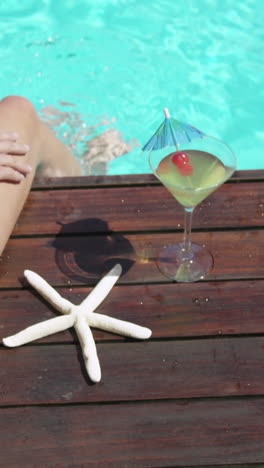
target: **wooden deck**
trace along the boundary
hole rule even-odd
[[[157,252],[162,245],[182,239],[183,210],[152,175],[53,179],[36,182],[0,262],[0,339],[33,324],[55,316],[56,312],[29,287],[23,278],[23,270],[30,269],[40,274],[64,296],[77,304],[83,299],[106,271],[117,262],[122,264],[124,273],[98,311],[114,317],[134,322],[152,329],[153,334],[150,340],[142,342],[94,330],[102,372],[102,382],[92,385],[85,373],[81,352],[75,333],[70,330],[19,348],[9,349],[0,345],[0,466],[7,468],[104,467],[122,468],[169,467],[264,467],[264,171],[239,172],[198,207],[194,215],[193,240],[207,246],[214,255],[214,268],[206,280],[191,284],[172,283],[159,272],[155,260]]]

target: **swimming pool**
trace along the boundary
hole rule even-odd
[[[241,3],[234,0],[152,0],[90,0],[29,0],[22,2],[7,0],[0,5],[1,63],[0,73],[2,97],[9,94],[21,94],[31,99],[39,111],[56,123],[61,137],[75,149],[79,158],[83,148],[83,142],[76,142],[76,135],[92,139],[110,129],[120,132],[125,145],[121,152],[132,149],[129,153],[110,161],[107,174],[125,174],[150,172],[146,155],[142,155],[140,147],[151,135],[163,118],[162,109],[167,106],[175,118],[188,122],[209,134],[220,137],[232,147],[238,156],[238,169],[264,169],[263,151],[264,139],[263,117],[264,99],[263,33],[264,9],[263,0],[245,0]]]

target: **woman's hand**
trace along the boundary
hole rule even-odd
[[[31,166],[22,161],[23,162],[17,161],[17,156],[25,156],[30,149],[28,145],[22,144],[17,142],[19,135],[14,132],[4,132],[0,131],[0,181],[13,182],[19,183],[24,179],[27,174],[31,172],[32,169]]]

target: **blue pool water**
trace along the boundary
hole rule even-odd
[[[239,169],[264,169],[263,151],[264,141],[263,115],[264,101],[264,68],[263,59],[264,31],[264,0],[176,0],[37,0],[26,0],[22,2],[7,0],[0,5],[1,62],[0,73],[2,95],[19,94],[29,97],[47,120],[51,120],[61,138],[73,148],[80,159],[85,146],[81,139],[92,139],[110,129],[120,132],[120,144],[113,143],[111,151],[115,156],[131,148],[130,152],[111,161],[108,166],[108,174],[149,173],[146,155],[142,155],[140,146],[146,142],[163,118],[162,109],[167,106],[174,117],[190,123],[207,133],[221,138],[233,148],[237,155]],[[119,148],[123,141],[126,150]]]

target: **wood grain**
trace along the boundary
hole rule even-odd
[[[0,371],[1,405],[41,404],[106,402],[113,401],[148,400],[255,395],[264,394],[264,368],[263,364],[264,348],[264,337],[244,338],[201,339],[177,341],[110,343],[97,345],[98,354],[102,370],[102,382],[92,386],[84,368],[80,347],[71,345],[26,346],[12,349],[4,348],[0,349]]]
[[[163,186],[159,185],[149,186],[95,188],[90,190],[78,188],[71,190],[40,190],[31,192],[26,205],[16,225],[13,235],[21,235],[75,233],[84,233],[121,231],[168,230],[183,230],[183,209]],[[264,227],[264,184],[259,182],[241,182],[225,184],[221,187],[196,208],[194,214],[193,229],[203,229],[257,226]]]
[[[97,311],[120,319],[130,321],[151,328],[155,339],[231,335],[259,334],[264,332],[264,280],[220,282],[199,282],[191,285],[185,284],[159,284],[115,286],[107,298],[99,307]],[[0,342],[3,337],[11,335],[33,324],[56,316],[57,312],[53,309],[32,290],[1,290],[0,295],[1,310],[0,319]],[[92,289],[85,287],[75,287],[73,288],[57,288],[61,295],[76,304],[80,303]],[[57,342],[72,343],[76,341],[75,334],[66,331],[41,340],[42,343],[52,343]],[[126,339],[98,330],[92,330],[96,340],[105,341],[122,340]]]
[[[138,403],[130,403],[114,405],[69,405],[66,412],[64,406],[46,407],[27,407],[2,409],[0,424],[2,443],[0,466],[4,468],[27,468],[32,465],[36,468],[53,468],[57,467],[80,468],[90,467],[129,468],[181,467],[192,466],[204,468],[210,465],[261,463],[264,458],[264,399],[260,398],[249,400],[232,398],[227,400],[181,401]]]
[[[84,284],[89,285],[95,284],[103,273],[107,272],[115,263],[121,263],[124,272],[118,283],[125,284],[159,282],[171,282],[159,270],[156,263],[157,254],[163,246],[167,244],[181,242],[183,233],[157,233],[155,234],[130,234],[124,236],[120,234],[91,236],[48,237],[11,239],[7,245],[0,263],[0,271],[1,287],[21,287],[19,280],[23,274],[24,269],[30,269],[40,274],[49,282],[55,285],[67,286]],[[243,230],[241,231],[221,231],[193,233],[193,241],[205,246],[212,252],[214,259],[214,267],[207,279],[212,280],[262,279],[264,275],[264,230]]]
[[[71,189],[75,187],[83,187],[88,188],[96,186],[108,186],[127,185],[131,186],[152,184],[156,185],[160,183],[152,173],[146,173],[144,174],[132,174],[109,176],[110,175],[102,176],[92,176],[70,177],[55,177],[47,178],[43,177],[34,179],[33,186],[33,190],[54,188],[55,189],[59,189],[67,187]],[[229,181],[243,181],[248,180],[252,181],[257,180],[264,180],[264,170],[236,170]]]
[[[143,342],[130,340],[93,329],[102,368],[102,381],[96,385],[91,384],[85,371],[80,347],[74,331],[67,331],[19,348],[11,349],[0,346],[0,430],[1,449],[0,467],[7,468],[103,467],[117,468],[184,467],[211,468],[264,466],[264,363],[264,171],[237,171],[232,178],[195,210],[193,240],[208,247],[214,255],[214,268],[206,280],[191,284],[174,283],[162,275],[156,264],[157,253],[165,244],[182,241],[183,210],[152,175],[48,179],[36,181],[10,240],[0,260],[0,339],[35,323],[55,316],[56,312],[28,286],[22,276],[24,269],[31,269],[41,275],[65,296],[77,304],[87,295],[91,288],[113,264],[120,262],[124,273],[98,311],[152,328],[152,339]]]

